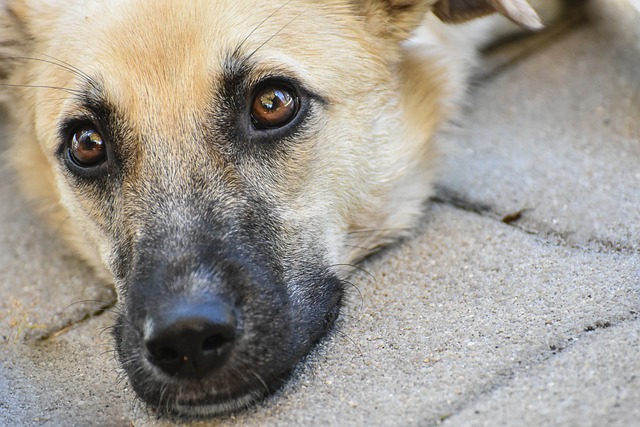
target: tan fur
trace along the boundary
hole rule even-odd
[[[419,217],[435,172],[433,136],[460,104],[472,55],[470,47],[428,11],[435,5],[440,16],[455,21],[474,15],[473,10],[454,7],[455,2],[406,0],[300,0],[263,2],[243,0],[99,0],[50,0],[0,0],[0,94],[15,118],[11,156],[25,188],[53,224],[101,276],[114,279],[122,295],[128,285],[118,276],[121,239],[128,242],[126,250],[142,242],[149,228],[147,220],[156,207],[180,237],[189,230],[185,195],[205,181],[223,216],[246,203],[232,198],[251,190],[252,197],[267,202],[278,219],[278,241],[269,243],[283,253],[280,263],[288,284],[308,270],[307,253],[315,254],[330,271],[344,278],[338,266],[352,263],[411,230]],[[223,78],[225,61],[234,49],[252,61],[250,80],[255,83],[272,76],[288,76],[323,98],[324,104],[312,100],[308,129],[284,156],[245,160],[241,165],[229,161],[230,142],[216,139],[205,125],[225,112]],[[86,185],[74,183],[60,158],[60,127],[66,118],[86,115],[77,91],[98,92],[127,124],[123,140],[111,141],[126,156],[120,184],[107,205]],[[489,3],[475,2],[481,14],[495,9]],[[154,206],[154,195],[163,195],[163,206]],[[302,290],[291,287],[293,301]],[[202,140],[213,138],[204,148]]]
[[[382,123],[350,123],[351,132],[366,135],[368,140],[362,147],[349,147],[350,153],[340,146],[341,134],[327,136],[337,144],[326,150],[332,154],[330,161],[316,160],[317,170],[335,170],[333,181],[314,185],[311,194],[307,188],[303,198],[294,201],[291,211],[302,212],[318,203],[315,199],[325,197],[327,191],[343,197],[336,201],[336,211],[343,214],[340,227],[347,231],[364,229],[403,230],[410,228],[419,212],[429,177],[425,179],[418,195],[407,194],[408,187],[397,184],[400,173],[407,176],[406,168],[425,169],[421,163],[432,155],[426,141],[447,114],[441,107],[446,100],[442,87],[448,77],[444,53],[417,52],[397,67],[407,76],[404,103],[406,115],[418,115],[414,121],[397,118],[399,82],[390,81],[389,58],[383,46],[345,14],[342,31],[347,30],[346,36],[358,39],[363,47],[377,51],[358,72],[349,66],[349,58],[372,55],[352,50],[340,52],[340,40],[326,40],[328,22],[323,22],[321,13],[314,12],[318,2],[307,2],[301,5],[289,4],[287,16],[301,14],[301,18],[289,23],[276,19],[249,41],[248,48],[256,47],[283,26],[289,24],[270,44],[263,66],[266,73],[277,67],[303,76],[313,87],[334,89],[329,100],[351,117],[368,116],[371,99],[361,88],[388,88],[373,101],[388,109],[391,117]],[[219,56],[204,57],[201,53],[205,48],[194,35],[209,32],[208,40],[241,40],[259,21],[247,24],[245,17],[253,15],[260,18],[277,7],[272,5],[261,14],[256,12],[256,3],[231,2],[232,7],[216,1],[218,8],[210,11],[211,16],[187,17],[181,22],[189,25],[181,39],[166,40],[166,21],[157,17],[181,12],[168,8],[163,10],[162,2],[136,2],[135,8],[128,2],[111,2],[107,11],[99,3],[89,3],[78,12],[71,11],[59,18],[60,35],[49,33],[33,47],[33,52],[42,52],[82,69],[85,73],[118,83],[110,87],[109,97],[140,127],[136,131],[142,134],[162,131],[169,139],[182,130],[173,126],[182,117],[196,116],[205,109],[209,89],[207,74],[215,74]],[[50,89],[24,90],[19,95],[28,101],[27,112],[21,118],[35,117],[32,131],[30,120],[17,131],[20,141],[41,140],[46,154],[53,151],[55,124],[60,116],[74,112],[74,106],[69,100],[61,102],[61,93]],[[45,165],[53,160],[32,145],[19,143],[12,157],[17,160],[19,171],[32,171],[35,163],[45,176],[28,174],[23,178],[28,191],[47,206],[54,206],[60,196],[77,216],[81,212],[71,194],[59,194],[64,185],[59,182],[56,186]],[[35,81],[38,85],[56,87],[74,87],[74,75],[52,64],[23,61],[30,71],[11,79],[14,84]],[[101,239],[82,218],[66,221],[66,212],[53,208],[53,223],[62,224],[62,233],[98,268],[92,248],[82,247],[87,233],[97,241]],[[368,165],[367,182],[354,182],[344,171],[361,158],[377,158]],[[326,58],[304,58],[305,46],[310,37],[328,45]],[[157,33],[158,46],[137,45],[132,28],[145,33]],[[29,18],[33,27],[46,27],[59,12],[55,9]],[[91,42],[73,37],[75,32],[105,34],[100,38]],[[278,60],[280,39],[286,40],[286,51],[297,53]],[[375,246],[377,238],[367,238],[365,242],[355,241],[352,246]],[[168,58],[181,66],[177,69],[169,68],[162,62]],[[53,40],[66,40],[56,49],[47,45]],[[343,261],[350,262],[363,255],[356,251]],[[346,79],[354,81],[354,85],[335,86]],[[224,22],[224,30],[217,29],[211,22]],[[395,186],[402,194],[395,196],[388,191]],[[342,67],[336,67],[336,58],[343,56]],[[451,92],[463,83],[449,83]],[[407,206],[389,205],[390,199]],[[84,60],[79,63],[76,57],[80,52]],[[411,174],[413,181],[423,173]],[[237,34],[229,34],[229,29],[237,29]],[[221,48],[207,47],[212,53]],[[393,216],[389,209],[402,212]],[[109,249],[103,248],[103,260]],[[139,87],[147,88],[141,95]],[[312,35],[315,27],[320,34]],[[381,128],[371,130],[371,124]]]

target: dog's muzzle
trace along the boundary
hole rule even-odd
[[[280,388],[288,379],[292,369],[329,330],[339,310],[343,290],[341,281],[321,266],[311,269],[312,261],[307,262],[304,274],[295,274],[295,280],[283,279],[283,268],[276,260],[284,258],[272,252],[269,245],[260,245],[261,240],[237,236],[221,241],[213,237],[203,243],[204,239],[188,241],[169,237],[138,242],[120,289],[121,311],[114,329],[117,353],[132,387],[141,399],[160,412],[202,416],[239,409]]]

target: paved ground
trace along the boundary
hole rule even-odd
[[[355,279],[362,296],[355,294],[338,332],[318,349],[311,362],[281,394],[254,409],[215,421],[215,425],[428,425],[640,426],[640,113],[640,14],[624,0],[595,0],[591,20],[562,27],[548,35],[523,41],[492,51],[483,78],[479,80],[464,120],[452,125],[442,139],[445,156],[436,200],[428,205],[422,232],[414,238],[364,263],[376,280],[364,275]],[[28,210],[5,166],[0,169],[0,425],[52,426],[125,425],[172,425],[149,417],[118,378],[109,338],[110,312],[79,322],[114,299],[110,288],[97,280]],[[65,325],[71,325],[46,341],[34,340]]]

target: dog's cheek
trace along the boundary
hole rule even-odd
[[[305,352],[322,338],[331,330],[340,310],[344,291],[343,282],[336,277],[326,273],[324,274],[316,274],[308,279],[301,281],[290,286],[293,290],[290,297],[293,316],[296,322],[294,333],[298,340],[297,346]]]

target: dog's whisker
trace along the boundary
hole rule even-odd
[[[269,42],[283,31],[290,25],[305,13],[307,11],[302,11],[284,25],[276,32],[272,35],[247,56],[244,59],[245,62],[247,62],[261,49]]]
[[[71,218],[70,214],[67,214],[57,225],[55,228],[55,232],[58,233],[59,233],[62,228]]]
[[[112,301],[106,301],[94,299],[85,299],[83,300],[79,300],[72,303],[66,306],[62,311],[64,311],[73,306],[78,304],[89,303],[96,303],[104,305],[105,304],[111,304],[114,302]]]
[[[163,384],[160,391],[159,401],[159,405],[160,407],[164,406],[164,411],[165,413],[169,413],[169,409],[170,407],[169,402],[169,398],[165,398],[168,391],[168,385],[167,383],[163,383]]]
[[[111,325],[101,328],[101,329],[98,334],[98,337],[101,338],[103,334],[109,332],[109,333],[113,331],[114,327],[115,326]]]
[[[113,375],[113,379],[112,383],[114,384],[114,387],[120,387],[126,379],[126,374],[122,367],[116,363],[114,367],[109,370],[109,374]],[[111,359],[117,362],[117,358],[114,354]]]
[[[359,296],[359,297],[361,304],[360,310],[362,311],[364,308],[364,297],[362,293],[358,287],[353,283],[349,281],[342,279],[339,281],[344,285],[348,285],[352,288],[355,289]]]
[[[0,86],[12,88],[23,88],[42,89],[46,89],[57,90],[61,91],[78,96],[82,96],[83,92],[78,90],[62,87],[53,86],[45,85],[21,84],[0,83]]]
[[[359,322],[363,319],[362,318],[361,316],[357,316],[353,314],[347,313],[341,313],[341,316],[343,316],[346,318],[348,318],[354,320],[355,322]]]
[[[113,348],[109,348],[111,349],[105,350],[99,353],[99,356],[112,355],[116,352],[115,351]]]
[[[263,386],[265,390],[266,393],[269,393],[269,388],[267,384],[261,376],[256,372],[252,370],[251,372],[258,380]]]
[[[348,342],[354,346],[360,357],[364,357],[364,354],[361,348],[355,340],[354,340],[345,333],[338,328],[336,328],[335,331],[340,337]]]
[[[79,68],[67,62],[60,59],[44,53],[40,52],[34,52],[52,60],[52,64],[57,65],[77,75],[82,78],[94,88],[94,89],[99,90],[100,86],[91,76]]]
[[[289,0],[283,4],[273,11],[266,17],[256,26],[252,29],[249,33],[240,43],[235,49],[232,56],[238,57],[240,56],[240,52],[242,48],[243,48],[245,44],[257,30],[261,28],[267,21],[273,17],[285,7],[289,5],[292,0]]]
[[[50,59],[39,58],[35,57],[26,57],[16,56],[8,59],[15,60],[27,60],[47,63],[53,65],[57,66],[67,71],[68,71],[81,78],[88,83],[95,89],[99,88],[98,84],[88,75],[81,70],[65,62],[46,54],[42,53],[35,52],[36,54],[44,56]]]
[[[351,274],[355,271],[363,273],[367,276],[375,283],[377,283],[377,280],[375,276],[363,267],[359,265],[350,263],[337,263],[339,264],[334,264],[329,266],[329,268],[338,267],[347,267],[353,271],[350,271]]]

